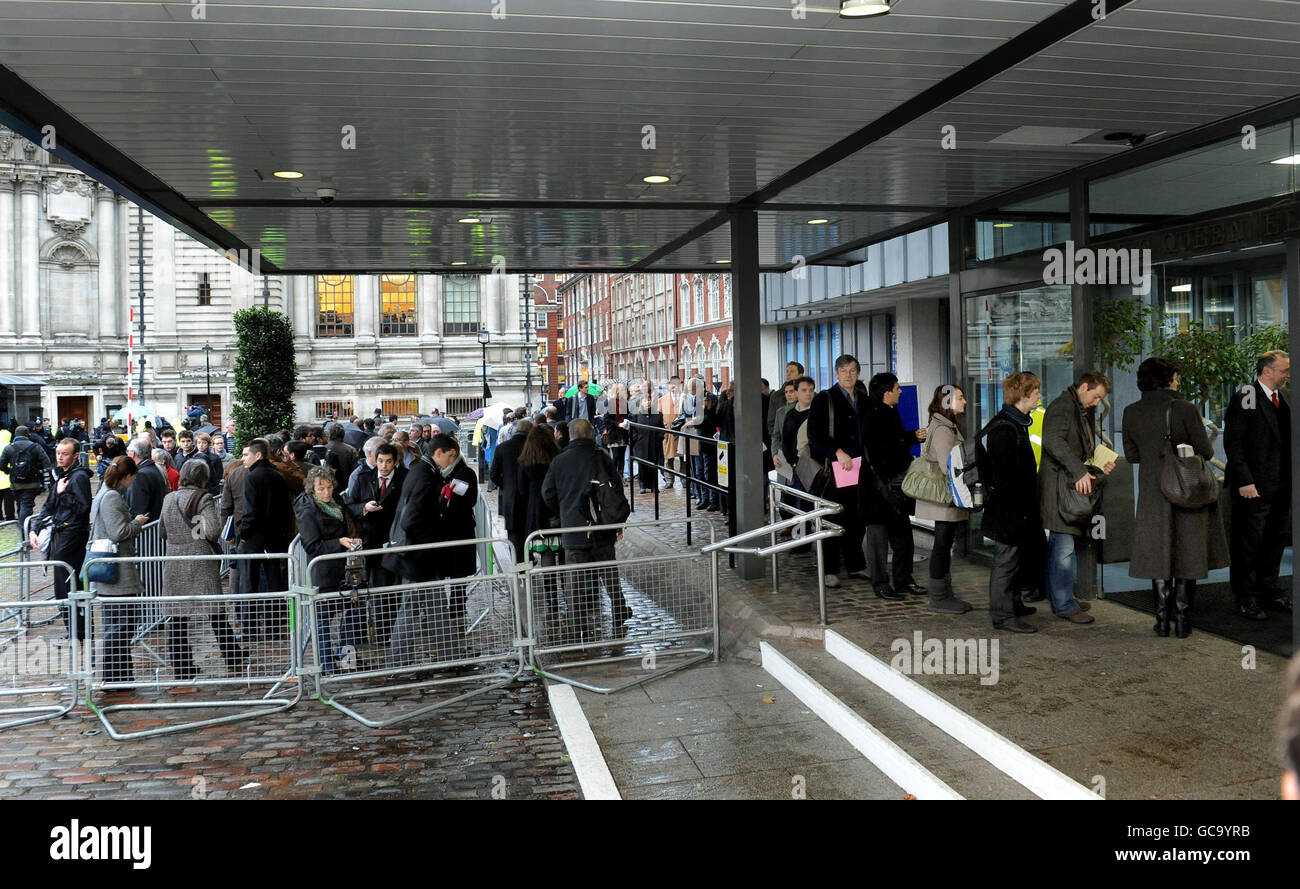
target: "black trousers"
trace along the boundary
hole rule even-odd
[[[48,560],[66,562],[73,568],[73,574],[71,578],[66,570],[55,566],[53,582],[55,598],[59,600],[67,600],[70,591],[80,590],[79,577],[86,552],[89,531],[67,534],[56,530],[52,534]],[[86,637],[86,616],[84,607],[78,610],[76,639],[83,641]],[[64,604],[61,609],[63,623],[70,633],[70,606]]]
[[[958,531],[964,523],[958,522],[941,521],[935,520],[934,542],[930,557],[929,578],[936,580],[942,580],[950,574],[952,549]]]
[[[838,574],[841,566],[849,573],[864,571],[867,564],[863,543],[867,527],[862,512],[860,494],[857,487],[845,490],[829,487],[823,496],[844,506],[842,512],[828,517],[827,521],[843,527],[843,534],[837,538],[828,538],[824,543],[825,572],[831,574]]]
[[[994,627],[1000,627],[1004,622],[1015,618],[1014,609],[1015,600],[1014,585],[1015,579],[1020,568],[1024,547],[997,543],[989,581],[990,616]]]
[[[194,666],[193,653],[189,631],[189,616],[173,616],[167,623],[168,658],[178,679],[192,679],[200,671]],[[208,614],[208,621],[227,667],[232,668],[239,662],[242,652],[235,640],[235,632],[223,610],[220,614]]]
[[[1234,493],[1232,499],[1230,558],[1230,586],[1239,603],[1252,601],[1277,587],[1281,559],[1287,542],[1285,537],[1291,508],[1291,493],[1289,487],[1270,498],[1245,499]]]
[[[914,547],[910,518],[907,514],[895,515],[888,523],[871,524],[866,527],[866,547],[869,571],[874,585],[882,586],[889,581],[896,590],[913,581],[912,571]],[[890,548],[893,552],[892,572],[885,569]]]
[[[102,636],[102,646],[98,654],[98,667],[103,682],[130,682],[134,679],[131,655],[131,641],[143,618],[143,607],[137,603],[117,603],[105,600],[100,611],[104,625]]]
[[[610,598],[612,609],[616,612],[626,606],[616,565],[594,569],[586,567],[590,563],[614,561],[616,557],[614,542],[596,545],[588,550],[566,549],[566,564],[575,568],[573,572],[565,572],[566,600],[569,607],[571,621],[578,626],[583,626],[592,621],[598,620],[600,613],[599,595],[602,584]]]
[[[5,521],[14,520],[16,517],[16,507],[14,495],[12,488],[6,488],[0,491],[0,520]]]

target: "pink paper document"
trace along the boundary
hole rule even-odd
[[[838,460],[834,461],[833,466],[834,478],[837,488],[851,487],[858,484],[862,458],[856,456],[852,461],[851,468],[846,470]]]

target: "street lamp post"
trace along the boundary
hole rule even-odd
[[[483,405],[485,409],[491,396],[487,376],[486,351],[490,338],[490,333],[486,327],[480,327],[477,338],[482,348],[482,371],[483,393]]]
[[[210,367],[210,355],[212,348],[210,344],[205,342],[203,349],[205,356],[206,394],[206,399],[205,408],[210,420],[212,416],[211,407],[211,390]]]

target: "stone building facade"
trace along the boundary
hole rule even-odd
[[[39,380],[39,387],[6,387],[0,396],[0,420],[79,417],[91,424],[127,401],[128,372],[134,397],[169,417],[183,417],[186,405],[205,402],[210,388],[213,416],[226,415],[233,395],[233,369],[237,353],[232,316],[239,309],[262,305],[285,313],[293,320],[299,375],[295,401],[299,420],[317,419],[327,406],[350,407],[362,415],[384,405],[404,416],[438,407],[462,413],[482,403],[482,351],[477,331],[488,329],[487,366],[494,398],[515,402],[524,390],[519,276],[364,275],[310,276],[259,276],[194,240],[16,134],[0,126],[0,376]]]

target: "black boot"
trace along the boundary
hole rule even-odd
[[[1190,635],[1192,629],[1191,620],[1194,596],[1195,581],[1176,579],[1174,583],[1174,600],[1173,611],[1174,633],[1177,638],[1185,638]]]
[[[1156,622],[1153,629],[1158,636],[1165,637],[1170,636],[1169,615],[1172,589],[1169,581],[1153,580],[1152,582],[1154,597],[1154,610]]]

